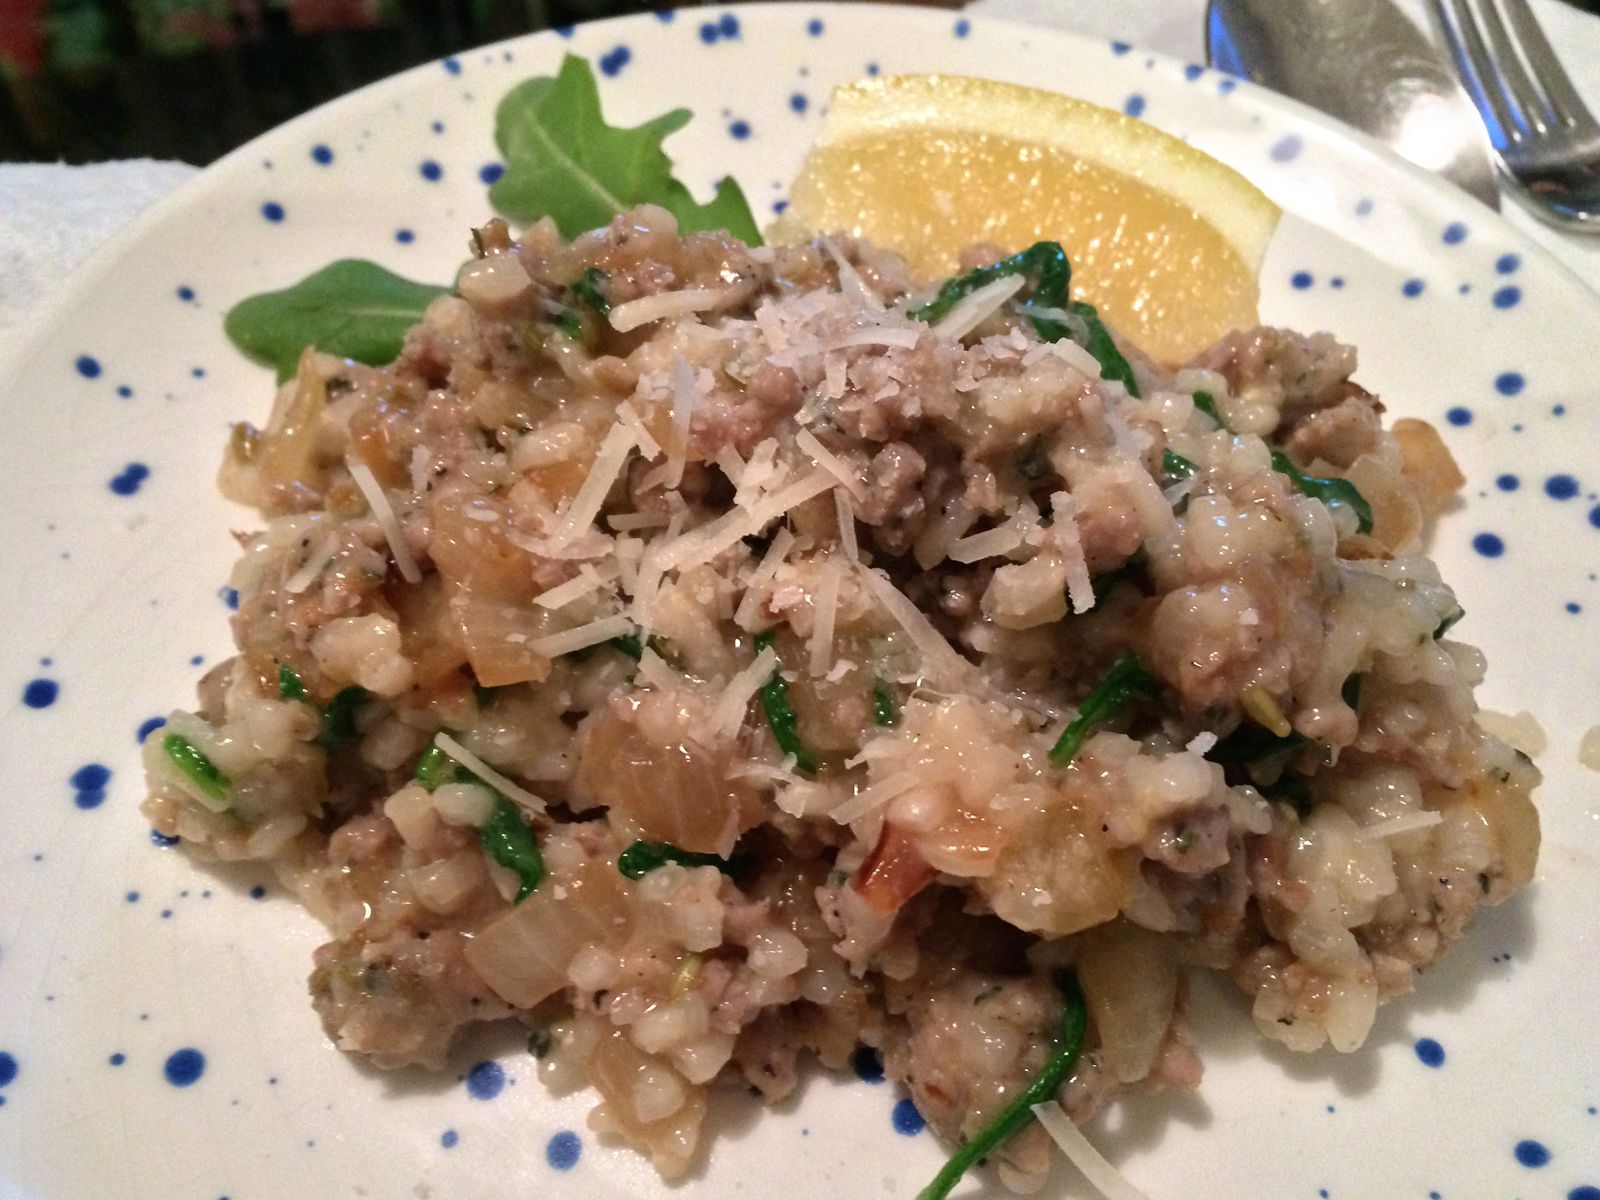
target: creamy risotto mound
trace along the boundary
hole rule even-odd
[[[869,1047],[942,1137],[958,1144],[979,1132],[1061,1052],[1063,1007],[1081,993],[1089,1020],[1080,1055],[1054,1097],[1081,1122],[1129,1087],[1193,1089],[1202,1075],[1185,1014],[1185,977],[1204,968],[1233,978],[1263,1036],[1301,1051],[1360,1047],[1383,999],[1406,993],[1473,919],[1529,881],[1538,846],[1534,766],[1474,722],[1483,656],[1447,635],[1461,609],[1420,546],[1430,520],[1463,482],[1434,430],[1417,420],[1384,425],[1379,400],[1352,380],[1356,354],[1330,337],[1263,328],[1233,334],[1175,373],[1114,345],[1082,306],[1044,304],[1050,245],[939,287],[917,286],[897,258],[843,236],[778,250],[678,230],[665,211],[641,207],[568,244],[545,222],[515,242],[499,221],[474,232],[475,255],[383,369],[306,353],[261,429],[240,425],[226,451],[222,491],[261,512],[265,527],[238,538],[236,656],[205,676],[196,713],[176,713],[146,744],[150,821],[201,859],[265,861],[331,931],[310,973],[311,999],[336,1044],[385,1068],[441,1067],[459,1031],[477,1021],[523,1021],[552,1087],[594,1089],[593,1127],[640,1149],[667,1178],[692,1170],[707,1146],[709,1090],[731,1085],[783,1100],[807,1056],[838,1070]],[[1049,1165],[1046,1132],[1033,1122],[994,1155],[1008,1186],[1035,1187]],[[1002,257],[975,246],[967,269]]]

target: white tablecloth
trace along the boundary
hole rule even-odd
[[[88,166],[0,164],[0,336],[17,324],[66,273],[142,210],[195,173],[196,168],[180,163],[141,160]],[[1189,61],[1204,61],[1203,0],[972,0],[971,12],[1122,39]],[[1533,0],[1534,8],[1591,106],[1600,113],[1600,20],[1552,0]],[[1600,291],[1600,238],[1581,239],[1549,230],[1508,200],[1503,209],[1513,222],[1550,248]],[[1417,21],[1422,21],[1423,0],[1398,0]]]

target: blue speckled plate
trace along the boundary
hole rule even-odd
[[[698,119],[668,145],[695,187],[731,169],[764,215],[779,203],[831,86],[872,71],[951,70],[1055,87],[1144,116],[1244,170],[1287,210],[1265,266],[1263,311],[1271,321],[1332,330],[1362,347],[1362,378],[1392,409],[1440,424],[1472,482],[1434,544],[1469,613],[1459,632],[1490,653],[1489,706],[1535,711],[1547,730],[1544,863],[1531,894],[1487,918],[1413,999],[1389,1005],[1362,1053],[1297,1057],[1264,1048],[1226,988],[1197,988],[1196,1015],[1208,1078],[1197,1097],[1137,1097],[1091,1133],[1156,1200],[1192,1197],[1598,1200],[1600,1183],[1599,801],[1576,756],[1580,734],[1600,720],[1600,504],[1600,392],[1595,366],[1600,300],[1488,211],[1308,111],[1216,74],[1121,46],[924,10],[799,4],[625,19],[520,40],[408,73],[301,118],[227,158],[139,222],[69,285],[0,368],[6,421],[4,634],[0,641],[0,822],[0,1196],[47,1200],[249,1200],[365,1196],[384,1199],[668,1195],[637,1156],[602,1145],[584,1127],[585,1098],[550,1099],[516,1037],[486,1032],[461,1048],[453,1072],[434,1078],[374,1074],[328,1046],[304,994],[315,923],[258,874],[201,870],[151,836],[139,818],[138,739],[229,646],[224,581],[233,551],[226,529],[253,520],[216,497],[211,479],[230,420],[266,412],[272,382],[225,343],[219,318],[238,297],[294,279],[337,256],[369,256],[412,276],[449,279],[496,170],[490,115],[504,90],[572,49],[598,62],[608,114],[626,123],[687,103]],[[796,1102],[769,1116],[730,1096],[712,1163],[681,1193],[705,1196],[910,1196],[941,1158],[910,1105],[882,1082],[813,1078]],[[1083,1194],[1063,1167],[1055,1192]]]

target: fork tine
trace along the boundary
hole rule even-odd
[[[1449,49],[1459,77],[1486,126],[1491,142],[1497,150],[1504,151],[1512,144],[1518,131],[1512,122],[1500,89],[1494,84],[1490,57],[1472,13],[1465,0],[1432,0],[1432,11],[1440,31]]]
[[[1555,121],[1564,125],[1581,125],[1593,129],[1596,123],[1535,18],[1526,0],[1500,0],[1521,54],[1526,61]]]
[[[1493,83],[1503,96],[1512,122],[1527,134],[1545,133],[1551,123],[1543,111],[1542,96],[1534,84],[1502,20],[1494,0],[1473,0],[1472,4],[1479,26],[1487,38],[1488,66],[1493,76]]]

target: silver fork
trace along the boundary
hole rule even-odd
[[[1525,201],[1537,215],[1565,230],[1600,234],[1600,126],[1581,99],[1524,0],[1431,0],[1432,13],[1463,83],[1486,126],[1509,190]]]

